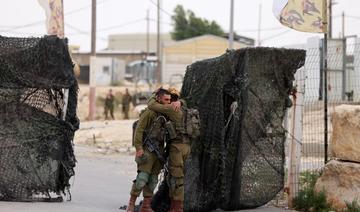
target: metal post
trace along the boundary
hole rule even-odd
[[[258,18],[259,16],[258,25],[258,34],[257,38],[258,42],[258,46],[261,46],[261,38],[260,40],[261,32],[261,16],[262,10],[262,6],[260,3],[259,7],[259,11]]]
[[[328,38],[330,38],[331,40],[332,36],[332,7],[333,3],[332,5],[332,0],[329,0],[328,8],[329,14],[328,21],[329,19],[328,28]]]
[[[301,159],[301,153],[302,133],[303,135],[302,128],[302,123],[304,99],[305,83],[305,69],[301,68],[296,72],[295,77],[295,84],[297,92],[293,93],[293,103],[291,119],[292,119],[291,128],[291,137],[288,149],[289,154],[288,155],[289,160],[288,161],[288,177],[287,181],[288,195],[288,206],[292,208],[293,206],[293,200],[296,196],[298,192],[299,188],[300,163]]]
[[[147,29],[146,38],[146,56],[150,55],[149,54],[149,48],[150,50],[149,44],[150,46],[149,39],[149,35],[150,25],[149,12],[149,8],[147,11],[146,21],[147,19],[147,26],[146,31]]]
[[[151,84],[151,80],[152,78],[149,73],[149,64],[148,60],[150,48],[149,35],[150,25],[149,12],[149,8],[147,11],[146,21],[147,19],[147,25],[146,42],[146,53],[145,60],[146,64],[145,62],[146,68],[146,77],[148,82],[149,88],[150,91]]]
[[[233,26],[234,10],[234,0],[231,0],[230,11],[230,23],[229,38],[229,49],[233,49],[234,34],[233,30]]]
[[[160,7],[161,1],[159,0],[157,0],[157,72],[156,76],[157,80],[157,83],[161,83],[161,50],[160,44],[161,46],[160,25]]]
[[[324,49],[323,47],[324,55],[323,53],[324,59],[324,147],[325,151],[324,160],[325,164],[327,163],[328,159],[328,91],[327,74],[328,70],[327,65],[327,57],[328,59],[327,50],[327,33],[324,33]]]
[[[342,12],[342,38],[345,38],[345,14],[346,13]]]
[[[64,101],[64,105],[62,111],[62,120],[65,120],[66,118],[67,109],[68,105],[69,89],[65,88],[67,89],[63,89],[64,95],[63,99]],[[59,38],[64,39],[65,35],[64,23],[64,7],[63,0],[61,0],[61,8],[62,6],[61,12],[62,28],[60,31],[62,33],[58,34]]]
[[[347,38],[343,37],[343,47],[342,51],[343,49],[342,62],[342,100],[345,101],[346,99],[346,86],[347,82],[346,77],[346,39]]]

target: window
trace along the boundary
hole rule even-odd
[[[103,73],[106,74],[110,74],[110,70],[109,66],[103,66]]]

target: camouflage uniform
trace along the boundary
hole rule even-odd
[[[108,117],[108,112],[110,112],[110,115],[113,120],[114,118],[114,102],[115,98],[114,95],[110,94],[106,96],[105,101],[104,114],[105,112],[105,119],[109,118]]]
[[[125,93],[122,98],[122,110],[124,114],[124,119],[129,119],[129,112],[130,104],[132,100],[132,96],[128,93]]]
[[[148,103],[148,108],[154,111],[165,115],[174,123],[176,131],[176,138],[170,141],[169,150],[169,157],[168,159],[170,176],[169,180],[170,194],[170,198],[173,200],[184,202],[184,164],[186,159],[190,153],[190,140],[185,134],[185,130],[183,124],[183,114],[182,110],[175,112],[171,105],[165,105],[158,103],[153,97]]]
[[[138,173],[137,177],[132,187],[130,194],[135,196],[139,196],[142,190],[144,197],[152,197],[153,193],[158,181],[158,174],[162,168],[162,164],[154,152],[150,153],[147,148],[143,144],[143,138],[145,132],[149,138],[158,145],[160,152],[164,153],[164,138],[165,134],[164,127],[162,126],[165,121],[163,116],[160,116],[156,113],[148,109],[146,109],[141,115],[135,131],[134,146],[135,144],[136,151],[143,149],[145,154],[140,158],[136,158]]]

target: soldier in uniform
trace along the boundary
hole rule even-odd
[[[113,94],[112,93],[112,89],[109,89],[109,91],[106,96],[104,106],[105,120],[107,120],[108,116],[108,112],[110,112],[110,115],[113,120],[114,118],[114,102],[115,98]]]
[[[124,114],[124,119],[129,119],[129,112],[130,104],[132,101],[132,97],[129,93],[128,89],[126,87],[125,93],[122,98],[122,110]]]
[[[143,192],[144,199],[139,212],[148,212],[152,211],[150,206],[154,190],[158,182],[158,176],[163,165],[156,154],[153,152],[149,152],[143,141],[145,136],[158,145],[161,154],[164,152],[165,131],[163,125],[166,121],[165,117],[155,112],[148,109],[146,109],[141,115],[135,130],[134,144],[136,149],[136,155],[135,159],[137,166],[138,173],[136,179],[133,184],[130,192],[131,196],[127,208],[126,212],[134,212],[135,202],[140,193]],[[158,102],[162,104],[170,104],[170,94],[167,90],[159,89],[156,94]]]
[[[183,125],[183,111],[179,109],[181,104],[185,102],[175,101],[170,104],[165,105],[158,101],[159,98],[151,98],[148,103],[148,108],[156,112],[166,115],[173,123],[175,125],[176,137],[169,142],[169,154],[168,163],[170,175],[168,180],[169,186],[169,194],[171,199],[170,212],[183,212],[184,190],[184,164],[186,160],[190,153],[190,141],[189,137],[185,133],[185,129]],[[173,100],[174,100],[180,96],[178,91],[175,89],[169,89],[171,92]]]

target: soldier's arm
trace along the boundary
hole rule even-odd
[[[150,126],[151,118],[151,114],[149,110],[145,110],[141,116],[135,130],[134,145],[136,149],[136,151],[142,150],[143,148],[143,138],[144,132],[147,126]]]
[[[155,98],[153,96],[148,102],[148,108],[153,111],[163,114],[167,116],[168,116],[171,120],[175,113],[176,113],[172,106],[170,104],[166,105],[161,104],[157,102]]]

